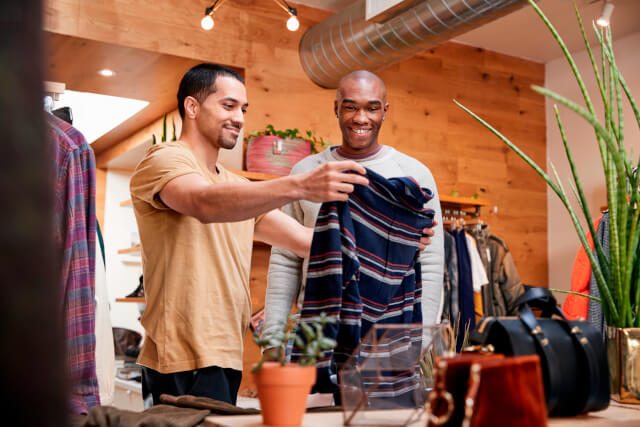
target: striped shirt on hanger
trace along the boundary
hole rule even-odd
[[[431,190],[422,188],[411,178],[385,178],[367,169],[370,186],[357,186],[347,202],[329,202],[322,205],[317,219],[310,256],[305,295],[301,313],[301,322],[322,312],[339,318],[338,324],[327,326],[325,333],[338,341],[334,351],[325,351],[318,363],[318,391],[331,391],[330,373],[336,373],[360,345],[359,361],[367,357],[388,358],[395,354],[421,347],[422,325],[421,294],[421,269],[418,260],[418,247],[423,229],[433,225],[434,211],[423,207],[431,197]],[[411,325],[381,347],[372,348],[371,342],[361,342],[374,324],[394,324]],[[386,395],[406,392],[407,387],[398,385],[399,376],[410,378],[411,387],[416,386],[411,374],[395,372],[395,381],[376,381],[375,390]],[[294,347],[291,360],[296,360],[301,356],[300,349]]]

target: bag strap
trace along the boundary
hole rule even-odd
[[[558,307],[557,302],[551,291],[546,288],[538,287],[531,287],[509,308],[514,312],[519,312],[526,305],[529,307],[535,307],[543,310],[541,317],[548,318],[552,317],[554,314],[557,315],[565,320],[567,320],[562,310]]]
[[[559,402],[559,393],[562,376],[560,370],[560,366],[555,352],[550,345],[549,340],[545,335],[543,330],[539,325],[533,313],[527,303],[524,303],[520,309],[519,317],[525,327],[533,337],[538,347],[541,351],[537,353],[544,358],[547,368],[542,370],[545,377],[545,384],[549,387],[546,389],[547,397],[547,405],[550,412]]]
[[[471,364],[470,368],[467,391],[464,401],[464,418],[461,427],[471,427],[471,422],[474,414],[474,410],[478,400],[478,394],[481,378],[481,364],[476,362]]]
[[[583,357],[587,365],[586,372],[580,372],[588,376],[585,382],[592,389],[600,387],[603,373],[600,372],[598,358],[592,345],[582,331],[579,326],[571,326],[568,322],[560,321],[559,322],[571,338],[574,343],[574,347]],[[598,399],[598,393],[587,393],[585,400],[577,410],[581,413],[585,412],[595,404]]]
[[[551,292],[545,288],[535,287],[530,289],[514,304],[522,321],[533,335],[546,360],[548,366],[550,393],[548,402],[550,409],[554,404],[552,398],[553,390],[558,391],[553,380],[561,378],[559,371],[559,366],[555,361],[555,353],[550,346],[541,345],[545,339],[544,334],[539,326],[534,314],[530,309],[530,305],[544,309],[541,317],[550,317],[555,314],[562,318],[557,321],[571,338],[577,351],[583,358],[587,365],[587,372],[580,373],[588,376],[586,383],[598,386],[601,380],[601,374],[598,364],[598,358],[592,345],[578,326],[571,326],[560,308]],[[597,399],[597,394],[588,393],[586,400],[578,410],[582,412],[591,406],[593,399]],[[534,333],[537,327],[541,333]]]

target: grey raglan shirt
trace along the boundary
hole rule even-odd
[[[439,197],[435,181],[429,169],[418,161],[388,146],[384,146],[381,150],[369,157],[356,161],[365,167],[387,178],[410,176],[422,187],[430,189],[433,193],[433,197],[425,206],[434,210],[437,224],[434,228],[435,234],[430,243],[420,256],[420,261],[422,268],[422,308],[424,325],[433,325],[440,322],[443,300],[444,242],[444,235]],[[304,289],[308,260],[300,258],[291,252],[277,247],[272,247],[268,275],[268,282],[265,305],[265,317],[262,334],[270,335],[281,329],[289,314],[295,300],[299,310],[304,298]],[[321,204],[303,200],[291,203],[283,207],[283,211],[307,227],[314,227]],[[293,167],[291,174],[305,173],[326,162],[344,160],[334,149],[328,149],[320,153],[304,158]]]

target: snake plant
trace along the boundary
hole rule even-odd
[[[610,28],[600,29],[593,25],[599,44],[601,58],[596,59],[587,38],[579,12],[574,3],[576,15],[596,79],[599,93],[604,107],[604,115],[598,119],[592,100],[574,60],[557,31],[533,0],[528,0],[548,28],[559,45],[571,68],[585,101],[586,109],[558,94],[542,87],[532,86],[533,90],[570,109],[589,123],[593,128],[601,159],[608,199],[610,244],[609,253],[605,252],[599,241],[595,239],[595,252],[589,245],[586,234],[570,201],[564,186],[552,162],[553,178],[501,133],[466,107],[454,100],[461,108],[486,127],[528,163],[547,183],[557,195],[569,213],[582,245],[588,255],[601,297],[588,297],[601,303],[607,324],[616,327],[640,327],[640,276],[639,245],[640,232],[638,203],[640,198],[638,167],[639,159],[633,164],[632,153],[624,147],[624,128],[623,103],[624,97],[630,103],[636,123],[640,126],[640,112],[627,84],[616,65]],[[593,222],[566,137],[558,109],[554,104],[554,112],[572,174],[571,189],[577,200],[591,235],[595,237]]]

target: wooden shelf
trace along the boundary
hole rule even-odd
[[[136,303],[146,303],[146,301],[145,297],[125,297],[123,298],[116,298],[116,302]]]
[[[480,207],[489,205],[489,201],[484,199],[480,199],[469,197],[460,197],[456,196],[440,195],[440,200],[441,204],[445,204],[449,206],[470,207]]]
[[[445,228],[450,228],[454,226],[458,227],[463,226],[482,225],[486,224],[483,220],[479,219],[464,219],[460,220],[451,220],[449,219],[443,220],[443,226],[445,226]]]
[[[116,252],[119,254],[125,254],[129,253],[140,252],[141,251],[141,247],[140,245],[136,245],[136,246],[129,248],[121,249]]]
[[[456,196],[440,195],[440,201],[443,212],[443,216],[445,216],[445,209],[452,209],[464,212],[473,216],[479,216],[481,207],[489,205],[489,201],[484,199],[480,199],[469,197],[460,197]]]

